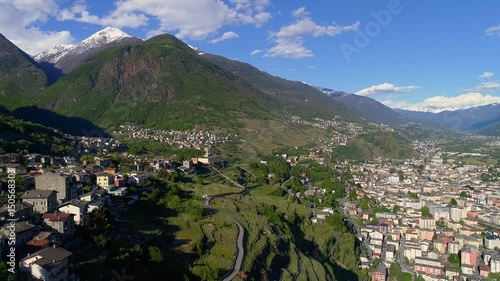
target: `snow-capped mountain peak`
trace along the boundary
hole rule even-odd
[[[200,55],[206,54],[202,51],[202,50],[197,47],[196,47],[189,45],[188,46],[195,51]]]
[[[60,69],[64,74],[68,73],[76,67],[94,55],[110,47],[135,44],[143,40],[133,37],[117,28],[107,27],[93,34],[78,44],[74,45],[61,45],[53,47],[36,55],[34,58],[37,62],[42,63],[47,67],[49,71],[53,71],[52,68]]]
[[[76,46],[71,44],[69,45],[58,45],[50,48],[34,56],[34,60],[37,61],[47,60],[48,61],[57,61],[59,58],[63,56]]]
[[[58,61],[63,57],[70,53],[75,54],[83,53],[91,49],[127,38],[131,38],[133,37],[124,32],[119,29],[111,27],[106,27],[85,39],[80,43],[76,45],[59,45],[52,47],[47,50],[40,53],[35,56],[34,59],[39,62],[42,61],[47,61],[52,63],[56,63]]]
[[[133,37],[119,29],[112,27],[107,27],[95,33],[89,37],[82,41],[81,46],[91,45],[90,46],[97,44],[104,44],[119,40],[124,38],[131,37]]]

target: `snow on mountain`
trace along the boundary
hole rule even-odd
[[[53,47],[52,47],[34,56],[34,60],[39,62],[42,61],[49,61],[53,62],[58,60],[76,46],[77,45],[58,45]]]
[[[196,47],[189,45],[188,46],[195,51],[200,55],[204,55],[205,53],[200,49]]]
[[[393,107],[393,109],[398,109],[417,112],[421,112],[438,113],[446,111],[469,110],[475,110],[480,109],[485,106],[494,106],[492,107],[500,106],[500,103],[491,103],[493,104],[480,105],[465,107],[443,107],[421,106],[417,105],[407,106],[403,106]]]
[[[62,58],[68,55],[73,55],[80,54],[92,49],[121,40],[125,38],[134,38],[119,29],[111,27],[106,27],[85,39],[80,43],[76,45],[59,45],[51,48],[36,55],[34,58],[37,62],[45,61],[46,62],[56,63]]]
[[[81,52],[103,45],[111,43],[126,38],[133,37],[119,29],[111,27],[107,27],[100,31],[95,33],[81,42],[75,49]]]

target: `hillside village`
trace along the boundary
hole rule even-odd
[[[398,161],[380,159],[362,164],[350,164],[346,161],[337,162],[337,168],[352,175],[352,183],[344,187],[345,198],[340,194],[332,196],[340,203],[340,210],[347,218],[347,225],[360,241],[363,249],[359,259],[359,267],[370,271],[372,280],[384,280],[399,272],[407,273],[426,280],[475,280],[500,274],[500,213],[500,188],[498,180],[499,170],[492,165],[464,165],[451,158],[470,155],[443,151],[439,142],[414,142],[414,146],[421,158]],[[224,167],[223,158],[207,148],[204,155],[180,162],[164,158],[143,158],[128,154],[126,145],[114,139],[82,137],[77,144],[78,152],[86,154],[77,161],[73,156],[61,157],[33,154],[24,155],[15,153],[0,155],[0,170],[3,192],[7,192],[8,180],[6,175],[15,175],[18,200],[11,207],[7,201],[0,210],[2,243],[1,250],[3,256],[7,256],[10,227],[14,218],[16,250],[20,255],[20,269],[23,274],[35,277],[50,272],[66,280],[78,280],[71,270],[72,251],[78,248],[78,229],[85,229],[88,218],[94,212],[108,208],[117,221],[121,220],[121,210],[139,199],[136,195],[129,196],[129,189],[147,190],[151,184],[150,179],[159,173],[170,174],[185,173],[200,163]],[[311,208],[311,223],[322,223],[335,213],[335,205],[324,204],[331,196],[326,189],[316,186],[314,178],[304,173],[293,175],[280,185],[287,194],[287,200]],[[295,155],[288,153],[277,155],[292,167],[305,162],[325,166],[330,160],[329,152],[315,147]],[[185,134],[186,139],[208,140],[204,144],[217,143],[217,136],[199,138],[191,134]],[[274,174],[269,174],[267,179],[273,179]],[[258,165],[268,165],[265,160]],[[394,264],[399,265],[395,274]],[[297,184],[287,183],[293,179]],[[478,157],[486,155],[472,153]]]
[[[0,254],[4,257],[8,257],[10,246],[9,240],[14,237],[16,254],[20,261],[19,266],[21,273],[27,278],[38,278],[50,274],[54,280],[80,280],[71,270],[72,251],[77,249],[81,239],[76,239],[77,233],[85,230],[88,217],[94,212],[107,209],[118,222],[129,188],[136,190],[151,190],[150,176],[156,176],[160,170],[170,174],[184,173],[194,167],[194,163],[217,165],[222,164],[222,156],[214,155],[207,149],[205,155],[180,162],[164,158],[146,159],[138,157],[121,158],[118,160],[111,157],[91,156],[108,152],[123,151],[124,145],[115,139],[93,138],[83,137],[77,146],[86,156],[78,161],[73,157],[59,157],[35,154],[24,155],[17,153],[0,155],[0,183],[5,200],[8,194],[15,192],[17,198],[15,202],[4,200],[0,207]],[[128,204],[133,204],[139,198],[135,195],[127,199]],[[15,182],[15,188],[11,189],[10,179]]]

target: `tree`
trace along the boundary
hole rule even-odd
[[[460,259],[458,255],[459,254],[450,254],[448,258],[448,261],[453,264],[458,264],[460,263]]]
[[[429,207],[425,206],[421,208],[421,210],[422,216],[429,217],[431,216],[430,212]]]
[[[398,205],[394,205],[393,209],[393,213],[398,213],[400,211],[400,207]]]
[[[150,259],[152,262],[159,263],[163,261],[163,256],[160,249],[159,248],[155,246],[151,246],[150,248],[149,246],[149,253]]]
[[[109,244],[109,239],[103,234],[101,234],[97,236],[92,237],[94,238],[94,242],[96,243],[97,247],[102,248],[106,248]]]
[[[467,198],[468,197],[468,193],[465,191],[463,191],[460,193],[460,197],[463,198]]]
[[[360,201],[360,208],[364,211],[368,210],[369,209],[368,200],[367,201],[366,197],[363,197]]]
[[[8,269],[7,265],[5,261],[0,261],[0,280],[7,280],[8,274]]]
[[[457,200],[454,198],[452,198],[449,205],[452,206],[457,206],[458,204]]]

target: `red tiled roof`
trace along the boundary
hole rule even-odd
[[[42,217],[44,220],[47,219],[52,222],[56,222],[65,221],[73,214],[63,213],[44,213]]]
[[[50,242],[47,240],[41,240],[37,239],[33,239],[29,241],[28,241],[26,245],[40,247],[42,247],[48,244]]]

